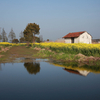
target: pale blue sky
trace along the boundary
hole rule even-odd
[[[48,39],[53,40],[55,40],[64,36],[70,32],[86,31],[91,34],[93,38],[100,38],[100,31],[99,33],[100,27],[100,0],[0,0],[0,27],[5,29],[5,30],[7,34],[8,35],[12,27],[18,39],[19,37],[19,33],[24,30],[27,24],[30,23],[34,23],[39,24],[40,28],[40,35],[42,35],[44,40]]]

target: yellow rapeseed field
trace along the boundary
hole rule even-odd
[[[26,45],[26,43],[14,43],[4,42],[0,42],[0,45],[7,46],[15,46]]]
[[[100,44],[92,44],[78,43],[69,44],[65,43],[50,42],[49,43],[45,42],[41,43],[35,43],[35,45],[32,44],[34,43],[30,43],[31,46],[34,46],[42,48],[49,48],[54,51],[68,53],[77,53],[75,54],[81,53],[88,56],[91,55],[96,55],[94,54],[99,55],[100,55]],[[17,43],[19,44],[14,43],[4,42],[0,42],[0,45],[4,45],[7,46],[5,45],[11,46],[15,46],[26,45],[26,43]]]
[[[43,48],[43,47],[46,48],[47,47],[54,51],[57,51],[67,53],[81,53],[85,55],[93,55],[97,54],[100,55],[100,44],[91,44],[79,43],[75,43],[71,44],[63,43],[49,42],[50,43],[45,42],[43,43],[35,43],[35,47],[36,46]]]

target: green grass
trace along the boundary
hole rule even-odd
[[[69,54],[57,52],[55,52],[47,50],[42,50],[38,52],[35,56],[45,58],[53,58],[59,60],[74,60],[75,54]],[[78,59],[77,57],[76,59]]]

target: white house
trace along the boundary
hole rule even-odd
[[[84,31],[80,32],[77,32],[69,33],[63,37],[65,39],[65,43],[84,43],[91,44],[92,42],[92,37],[88,32]]]

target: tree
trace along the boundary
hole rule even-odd
[[[24,65],[27,70],[30,74],[38,74],[36,73],[40,72],[40,63],[32,62],[28,63],[24,63]]]
[[[36,40],[36,42],[40,43],[40,41],[41,43],[40,38],[37,37]]]
[[[36,39],[35,38],[36,42],[41,43],[39,42],[43,42],[43,38],[41,34],[39,37],[35,37]]]
[[[16,36],[12,28],[8,36],[8,38],[10,38],[11,43],[12,41],[12,40],[16,38]]]
[[[8,39],[6,35],[5,40],[5,42],[8,42]]]
[[[6,33],[4,29],[3,27],[1,35],[2,37],[2,42],[6,42]]]
[[[1,32],[1,26],[0,28],[0,43],[2,39]]]
[[[23,38],[24,37],[24,33],[21,31],[19,35],[20,38]]]
[[[49,39],[46,40],[49,41]]]
[[[13,38],[12,43],[18,43],[19,42],[18,39],[14,39]]]
[[[41,35],[39,36],[40,42],[43,42],[43,36]]]
[[[34,23],[29,23],[26,27],[23,33],[24,33],[25,40],[31,42],[35,42],[35,35],[37,34],[38,36],[39,32],[39,29],[40,31],[39,25],[38,25]]]
[[[1,33],[0,36],[0,43],[2,39]]]
[[[23,37],[22,36],[19,40],[21,44],[22,43],[25,42],[25,38]]]

